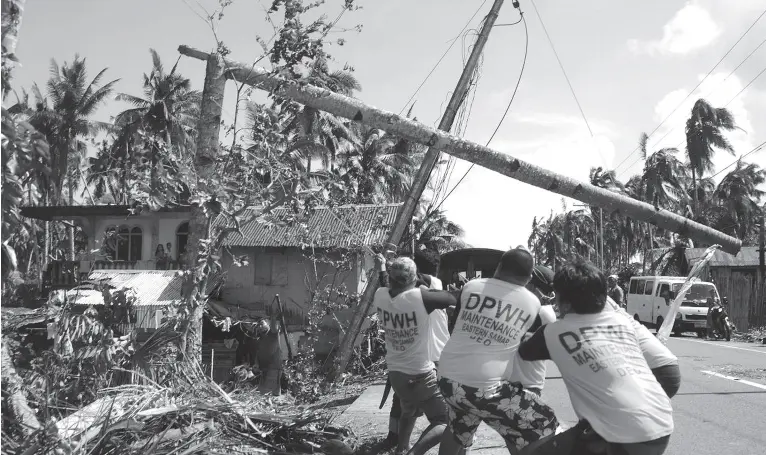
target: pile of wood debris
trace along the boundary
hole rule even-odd
[[[145,455],[180,454],[323,453],[331,455],[350,455],[355,439],[349,431],[329,425],[329,414],[314,408],[297,406],[287,397],[266,397],[253,390],[238,390],[229,395],[199,371],[179,383],[167,388],[154,385],[126,385],[103,390],[96,401],[56,422],[52,421],[19,443],[3,438],[3,453],[36,454],[140,454]]]

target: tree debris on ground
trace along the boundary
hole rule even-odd
[[[79,454],[162,454],[227,453],[324,453],[338,455],[350,453],[355,439],[347,429],[333,427],[329,422],[332,413],[322,407],[296,405],[293,398],[264,396],[251,389],[238,389],[229,395],[203,374],[200,368],[191,368],[168,386],[150,385],[125,385],[100,390],[95,401],[60,420],[51,419],[19,441],[6,436],[4,428],[3,453],[44,454],[54,453]]]

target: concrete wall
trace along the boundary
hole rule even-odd
[[[172,246],[173,259],[177,259],[176,230],[184,222],[189,221],[191,215],[187,212],[156,212],[152,214],[132,217],[105,217],[99,218],[91,217],[84,225],[84,231],[88,238],[88,249],[91,251],[102,247],[105,233],[108,227],[115,226],[141,227],[143,234],[142,255],[139,267],[143,269],[151,269],[154,262],[154,253],[158,244],[166,245],[169,241]],[[103,260],[104,258],[97,253],[89,253],[81,260]]]
[[[297,248],[253,248],[251,249],[234,249],[233,254],[248,256],[249,265],[242,267],[233,267],[229,258],[223,263],[228,275],[222,293],[222,300],[228,304],[239,305],[251,311],[264,312],[277,310],[274,295],[279,294],[289,318],[288,325],[294,326],[300,323],[301,317],[306,315],[310,309],[310,301],[311,291],[331,284],[336,288],[343,283],[350,292],[358,291],[360,283],[358,265],[354,264],[351,270],[345,271],[337,270],[333,264],[317,262],[315,271],[313,262],[305,257]],[[333,298],[338,298],[334,293]]]

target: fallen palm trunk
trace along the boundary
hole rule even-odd
[[[300,82],[281,79],[264,69],[224,59],[226,76],[259,89],[268,90],[316,109],[321,110],[371,126],[377,127],[406,139],[437,148],[446,153],[531,185],[599,207],[685,235],[701,243],[720,244],[723,250],[736,255],[741,247],[741,241],[711,228],[671,212],[611,191],[561,175],[511,156],[471,142],[404,117],[365,104],[359,100]],[[206,61],[210,54],[185,46],[179,46],[180,54]]]

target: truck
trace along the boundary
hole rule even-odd
[[[627,312],[632,315],[638,321],[648,327],[659,329],[667,318],[669,309],[678,292],[686,281],[687,277],[659,276],[636,276],[631,278],[627,296]],[[687,293],[676,315],[672,331],[676,335],[687,332],[694,332],[700,337],[706,336],[707,317],[709,306],[709,298],[717,302],[721,301],[715,283],[699,281],[693,284]]]

